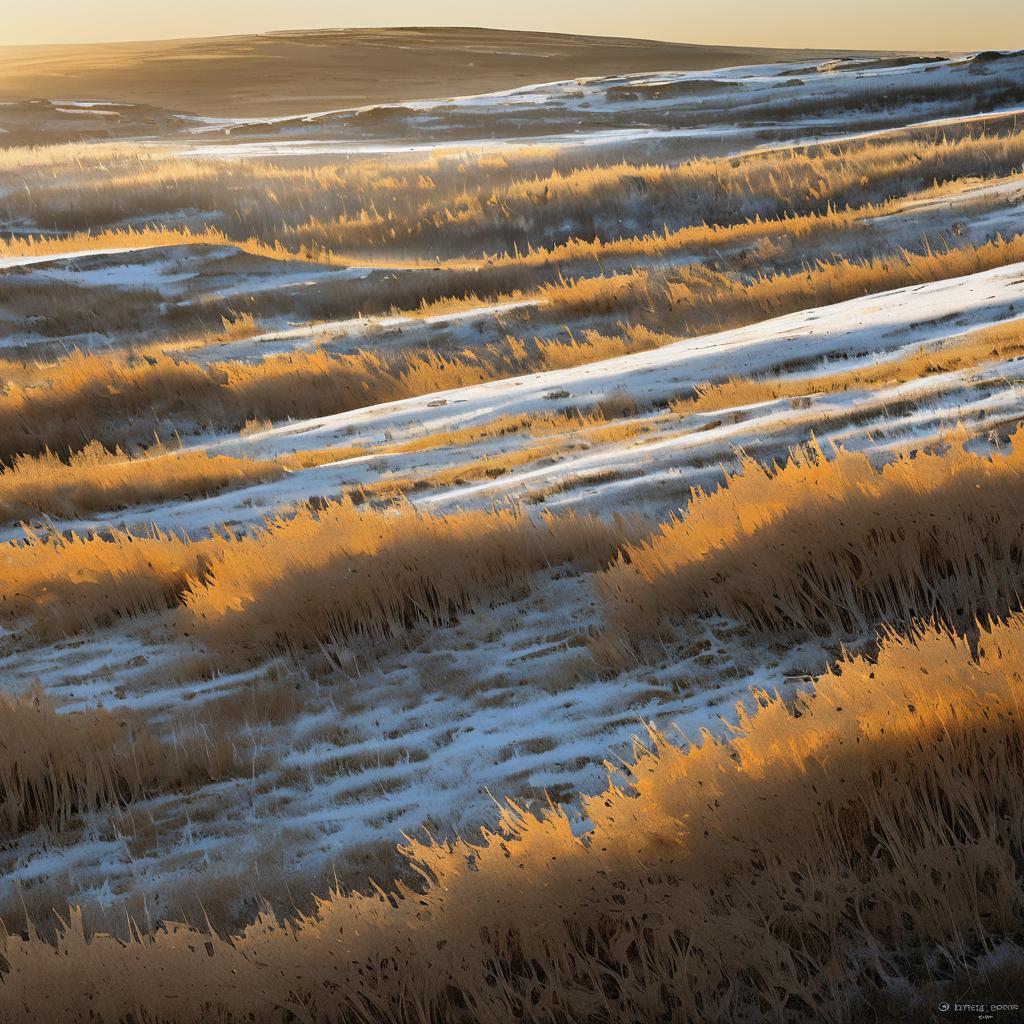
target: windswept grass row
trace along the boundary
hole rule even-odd
[[[629,781],[583,802],[592,830],[582,838],[557,807],[539,821],[512,805],[475,841],[410,841],[405,851],[424,882],[363,895],[331,892],[314,913],[288,924],[266,914],[233,939],[170,924],[126,942],[83,932],[80,915],[73,913],[53,946],[33,936],[5,938],[0,1021],[18,1024],[25,1018],[109,1024],[128,1018],[187,1024],[216,1018],[273,1022],[442,1021],[547,1024],[554,1020],[677,1021],[799,1019],[848,1024],[891,1011],[887,1019],[906,1020],[953,992],[952,976],[977,967],[978,957],[1024,928],[1024,886],[1017,866],[1024,855],[1024,725],[1021,720],[1024,616],[982,632],[977,660],[966,642],[935,630],[885,641],[876,662],[847,660],[792,706],[762,693],[753,713],[742,713],[735,736],[681,749],[655,733],[654,746],[633,765]]]
[[[226,655],[256,655],[330,642],[377,641],[420,623],[442,625],[480,601],[491,601],[507,589],[526,586],[533,571],[563,564],[589,572],[609,563],[622,543],[640,537],[642,524],[617,516],[610,520],[576,514],[534,515],[515,509],[458,512],[448,516],[429,515],[406,505],[384,510],[357,508],[347,499],[314,512],[304,508],[290,517],[276,517],[243,537],[226,533],[198,540],[159,531],[139,537],[122,530],[87,537],[28,532],[26,541],[0,546],[0,614],[13,624],[28,620],[41,635],[53,637],[108,625],[115,621],[184,606],[177,620],[182,631]]]
[[[675,165],[618,163],[598,167],[572,154],[524,150],[467,161],[460,155],[351,159],[335,166],[289,167],[262,161],[200,161],[115,146],[6,150],[0,168],[23,178],[26,186],[0,196],[0,213],[6,221],[44,224],[67,234],[90,229],[113,229],[142,210],[199,234],[208,228],[182,211],[218,211],[211,229],[239,243],[258,239],[273,255],[278,245],[316,259],[338,252],[363,259],[480,258],[489,253],[514,262],[547,248],[554,259],[559,246],[573,247],[579,239],[616,243],[621,239],[711,225],[726,229],[753,219],[813,216],[886,200],[970,175],[992,177],[1017,172],[1024,161],[1024,142],[1010,118],[841,143],[720,158],[702,158]],[[67,202],[68,179],[53,170],[75,161],[74,203]]]
[[[142,457],[130,460],[121,450],[109,451],[95,440],[65,461],[48,451],[37,457],[16,456],[9,467],[0,467],[0,521],[18,522],[40,514],[68,519],[129,506],[206,496],[221,490],[279,478],[284,471],[279,461],[239,459],[220,455],[212,457],[202,450],[180,451],[152,449]]]
[[[139,537],[117,529],[106,536],[80,536],[28,531],[26,541],[0,545],[0,615],[13,625],[29,620],[42,637],[55,637],[109,625],[122,618],[155,613],[177,606],[189,581],[202,574],[216,548],[230,540],[223,538],[196,541],[159,531]]]
[[[113,355],[76,353],[48,367],[43,382],[27,386],[11,383],[0,400],[0,456],[8,461],[15,455],[80,449],[94,440],[108,448],[152,440],[154,433],[167,438],[177,431],[194,432],[204,429],[239,430],[249,421],[323,415],[403,397],[400,383],[380,357],[367,353],[333,356],[319,350],[272,357],[259,363],[230,362],[206,367],[160,354],[128,359]]]
[[[608,641],[620,649],[635,650],[682,616],[712,612],[743,619],[762,629],[864,634],[883,623],[907,623],[916,619],[939,620],[966,628],[977,618],[1018,607],[1024,587],[1024,436],[1018,430],[1006,452],[990,456],[971,454],[954,441],[948,451],[902,455],[878,470],[864,454],[841,451],[827,454],[814,443],[794,452],[784,464],[765,466],[750,458],[714,492],[694,491],[686,510],[639,544],[630,546],[599,583],[610,627]]]
[[[0,693],[0,836],[10,839],[29,829],[42,827],[59,832],[68,825],[72,816],[130,802],[144,794],[217,778],[230,766],[229,753],[196,734],[169,746],[153,738],[141,724],[128,716],[117,716],[102,708],[59,714],[39,687],[18,700]]]
[[[607,277],[563,279],[542,289],[534,298],[550,317],[628,313],[635,322],[623,324],[619,336],[584,330],[582,338],[525,340],[512,336],[474,352],[445,355],[425,348],[382,354],[363,351],[337,355],[314,349],[272,356],[260,362],[225,361],[206,368],[159,352],[133,358],[80,352],[36,372],[34,383],[10,382],[0,400],[0,458],[80,449],[94,439],[107,447],[140,443],[143,439],[203,429],[237,430],[250,420],[315,417],[543,369],[566,368],[667,344],[681,336],[734,327],[811,307],[835,303],[883,290],[976,273],[1024,260],[1024,236],[961,248],[823,263],[796,274],[764,276],[747,282],[700,266],[686,266],[666,274],[639,270]]]
[[[748,378],[731,377],[721,383],[706,382],[697,386],[692,397],[671,402],[673,412],[683,415],[739,407],[783,399],[793,399],[815,395],[894,386],[938,374],[981,368],[986,365],[1024,354],[1024,323],[1016,320],[1003,325],[972,331],[934,346],[920,347],[911,353],[848,368],[838,368],[824,373],[808,375]]]
[[[535,516],[516,509],[457,512],[447,516],[430,515],[406,506],[387,511],[362,510],[347,500],[316,513],[304,511],[290,518],[278,518],[236,543],[223,545],[183,596],[182,630],[223,654],[261,656],[272,650],[290,650],[330,643],[346,645],[358,640],[381,641],[418,624],[441,626],[506,590],[524,587],[535,570],[566,563],[576,570],[594,570],[608,563],[625,539],[640,536],[640,524],[617,517],[609,521],[575,513]]]

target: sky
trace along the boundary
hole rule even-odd
[[[771,46],[866,49],[965,50],[1024,48],[1024,0],[699,0],[518,0],[513,4],[499,4],[491,0],[373,0],[180,0],[152,3],[141,0],[0,0],[0,44],[141,40],[259,32],[278,29],[404,25],[467,25],[663,39],[684,42]]]

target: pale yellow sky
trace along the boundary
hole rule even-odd
[[[469,25],[653,38],[685,42],[868,49],[970,50],[1024,48],[1024,0],[717,0],[518,0],[513,4],[499,4],[491,0],[309,0],[172,0],[166,3],[141,0],[0,0],[0,42],[7,44],[151,39],[267,31],[272,29],[398,25]]]

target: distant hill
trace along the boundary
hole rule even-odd
[[[103,99],[152,105],[172,110],[210,116],[279,115],[413,99],[439,98],[512,88],[540,81],[661,70],[697,70],[754,63],[836,56],[836,52],[694,45],[642,40],[470,28],[409,28],[298,31],[201,39],[107,44],[0,47],[0,101],[40,98]]]

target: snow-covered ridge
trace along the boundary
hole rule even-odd
[[[318,111],[303,115],[255,119],[206,119],[191,132],[199,142],[184,152],[211,157],[319,156],[352,152],[385,154],[465,147],[489,149],[533,144],[567,146],[621,146],[632,142],[685,141],[699,148],[713,146],[732,153],[759,144],[801,143],[855,137],[865,131],[944,123],[981,111],[1011,113],[1024,109],[1024,56],[1017,54],[908,59],[904,62],[856,58],[822,63],[771,64],[698,71],[649,73],[553,82],[479,95],[366,107]],[[230,141],[212,142],[217,135],[231,137]]]
[[[626,393],[638,403],[637,423],[648,424],[652,410],[691,394],[696,385],[725,378],[778,376],[795,380],[890,361],[978,329],[1011,321],[1024,309],[1024,263],[978,274],[876,294],[578,367],[514,377],[329,416],[283,424],[267,432],[207,441],[200,446],[211,454],[269,458],[324,448],[365,446],[366,454],[287,474],[283,479],[213,496],[53,525],[80,532],[121,523],[142,531],[152,524],[197,535],[231,524],[255,524],[278,509],[286,510],[314,496],[335,495],[383,479],[377,452],[395,444],[488,423],[500,417],[546,413],[565,408],[591,409],[614,393]],[[582,502],[597,511],[614,510],[622,496],[623,478],[650,508],[667,508],[658,496],[668,480],[668,509],[694,484],[705,484],[733,449],[772,439],[772,449],[780,454],[815,430],[821,440],[834,436],[848,447],[927,442],[966,416],[999,418],[1023,397],[1011,370],[1014,364],[944,377],[931,377],[873,397],[880,415],[851,430],[848,420],[870,400],[860,391],[814,397],[801,415],[795,415],[788,401],[768,403],[762,408],[726,409],[659,426],[659,430],[617,445],[568,453],[552,465],[532,466],[490,480],[438,492],[411,492],[408,499],[432,509],[448,510],[520,499],[534,490],[580,479],[586,495],[572,488],[551,500],[553,506]],[[402,478],[495,452],[494,442],[481,442],[478,449],[464,447],[386,456],[387,476]],[[974,408],[976,386],[987,380],[989,408]],[[896,416],[890,409],[913,397],[922,402]],[[308,331],[280,332],[287,338],[308,338]],[[322,325],[325,333],[345,325]]]

